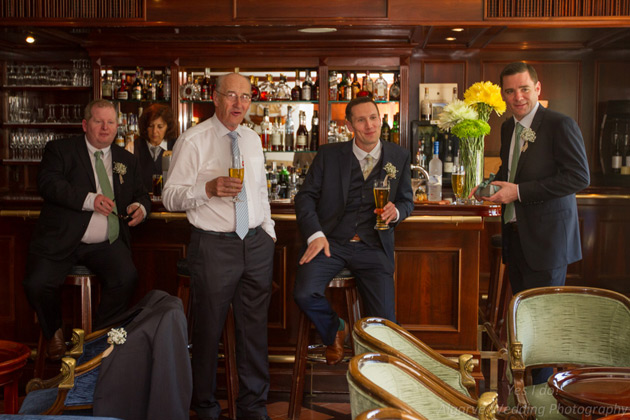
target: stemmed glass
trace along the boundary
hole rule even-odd
[[[241,154],[233,154],[232,156],[231,165],[229,169],[229,177],[236,178],[240,179],[243,183],[244,175],[244,165]],[[232,202],[238,202],[243,201],[238,198],[238,194],[232,198]]]
[[[377,214],[377,222],[373,229],[380,230],[386,230],[390,228],[388,224],[383,221],[382,217],[383,209],[389,200],[389,196],[390,188],[389,179],[387,178],[384,180],[375,180],[373,189],[375,201],[376,210]]]
[[[451,183],[454,195],[455,195],[455,204],[462,204],[466,201],[462,196],[464,188],[465,178],[465,170],[464,165],[458,164],[453,166],[453,171],[451,177]]]

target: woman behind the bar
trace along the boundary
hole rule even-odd
[[[162,175],[162,155],[165,150],[172,150],[176,139],[176,127],[173,116],[172,110],[167,106],[160,104],[153,104],[145,109],[140,118],[139,123],[140,136],[133,143],[133,148],[126,149],[138,156],[141,170],[143,183],[149,192],[152,191],[152,179],[154,174],[158,175]]]

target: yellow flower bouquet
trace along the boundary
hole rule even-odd
[[[473,188],[483,180],[483,165],[484,137],[490,133],[490,127],[488,121],[493,110],[499,116],[505,112],[506,105],[501,96],[500,87],[488,81],[474,83],[464,94],[464,101],[455,100],[445,107],[439,118],[438,125],[442,131],[449,131],[459,138],[460,162],[465,168],[465,177],[463,197],[467,198]]]

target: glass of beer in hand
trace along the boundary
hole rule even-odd
[[[390,186],[389,185],[389,179],[384,180],[375,180],[373,189],[374,193],[376,210],[377,216],[377,222],[373,229],[380,230],[385,230],[389,229],[389,225],[385,223],[381,216],[384,206],[388,203],[389,199]]]
[[[238,178],[242,183],[244,178],[244,166],[241,154],[237,154],[232,156],[231,165],[229,169],[229,177],[234,178]],[[232,198],[232,202],[237,202],[242,201],[238,198],[238,194]]]
[[[455,204],[463,204],[465,201],[462,196],[464,188],[465,176],[465,170],[463,165],[458,164],[453,166],[453,171],[451,177],[451,181],[453,192],[455,196]]]

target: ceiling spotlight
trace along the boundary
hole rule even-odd
[[[35,42],[35,38],[32,36],[30,35],[26,37],[25,41],[30,44],[34,43]]]
[[[448,37],[444,39],[447,41],[454,41],[457,39],[454,37]]]
[[[337,30],[336,28],[320,27],[314,27],[310,28],[306,28],[298,29],[299,32],[308,33],[325,33],[336,32]]]
[[[464,28],[453,28],[452,31],[455,32],[460,32],[464,31]]]

